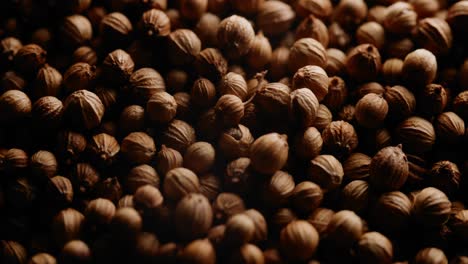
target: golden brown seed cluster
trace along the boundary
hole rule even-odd
[[[304,263],[468,263],[468,131],[464,121],[468,121],[468,0],[105,0],[31,1],[1,1],[0,15],[0,264],[64,263],[140,263],[243,264]]]

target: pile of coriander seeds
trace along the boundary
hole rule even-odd
[[[465,122],[468,118],[468,0],[154,0],[3,0],[0,7],[0,264],[69,264],[137,263],[227,264],[407,263],[468,263],[468,133]]]

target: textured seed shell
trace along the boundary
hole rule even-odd
[[[127,36],[133,29],[132,23],[130,21],[124,14],[118,12],[110,13],[103,17],[100,23],[100,31],[104,38],[105,38],[109,41],[119,41],[123,37]]]
[[[67,164],[69,164],[76,161],[80,155],[86,148],[87,142],[85,138],[82,134],[75,132],[66,130],[59,133],[57,139],[57,146],[58,158],[63,158]]]
[[[198,74],[211,80],[216,81],[223,77],[226,73],[228,69],[228,63],[221,52],[217,49],[213,48],[206,48],[200,52],[196,59],[194,63],[194,67]]]
[[[432,262],[433,263],[448,263],[448,260],[443,250],[440,249],[435,247],[428,247],[420,250],[416,255],[413,262],[417,264],[422,263]]]
[[[180,257],[183,262],[196,263],[216,264],[216,253],[215,249],[212,244],[208,239],[199,239],[191,242],[184,248],[180,254]]]
[[[19,71],[27,75],[33,75],[46,63],[46,59],[47,53],[43,48],[35,44],[28,44],[21,47],[17,52],[14,57],[14,64]]]
[[[464,1],[459,1],[451,6],[448,11],[447,16],[447,21],[456,32],[461,32],[465,29],[468,24],[468,18],[467,20],[468,15],[467,8],[468,8],[468,4]]]
[[[314,124],[314,125],[319,131],[323,131],[327,126],[331,124],[333,116],[329,109],[323,104],[320,104],[318,109],[317,111],[316,118]]]
[[[123,109],[120,115],[118,123],[119,129],[123,135],[127,135],[132,132],[141,131],[144,129],[145,123],[145,112],[144,108],[138,105],[130,105]]]
[[[7,151],[4,155],[3,160],[4,164],[2,164],[3,166],[10,170],[21,169],[27,168],[29,165],[29,159],[28,155],[24,150],[16,148],[12,148]]]
[[[328,92],[328,83],[329,79],[327,74],[323,68],[318,66],[312,65],[307,65],[297,70],[293,77],[292,83],[293,89],[308,88],[312,91],[317,98],[319,102],[324,99]]]
[[[162,175],[166,175],[166,173],[172,169],[179,167],[182,167],[183,163],[183,158],[180,152],[174,149],[166,147],[167,146],[163,145],[162,144],[161,149],[157,155],[155,160],[156,166],[157,171]]]
[[[328,225],[326,233],[330,239],[334,242],[336,246],[346,248],[352,245],[359,240],[364,232],[364,225],[362,219],[357,215],[353,212],[348,210],[343,210],[334,214]]]
[[[55,258],[51,255],[47,253],[38,253],[30,257],[28,264],[56,264],[57,262]]]
[[[378,229],[386,233],[390,233],[402,231],[406,229],[410,222],[411,213],[412,207],[412,203],[408,197],[404,193],[397,191],[393,191],[382,194],[376,203],[372,210],[371,215],[371,219]]]
[[[328,30],[325,24],[319,19],[312,15],[309,15],[299,24],[297,28],[295,33],[296,39],[299,39],[308,37],[313,38],[319,41],[324,47],[328,47],[329,39]]]
[[[217,34],[218,28],[221,21],[219,17],[212,13],[207,12],[201,16],[194,28],[195,33],[198,35],[204,47],[214,47],[218,45]]]
[[[248,93],[248,89],[247,84],[243,76],[239,74],[232,72],[230,72],[225,75],[222,78],[219,85],[218,90],[220,94],[221,95],[230,94],[235,95],[244,101],[247,97]]]
[[[398,58],[389,58],[383,63],[382,68],[382,74],[384,79],[387,84],[394,85],[400,83],[402,74],[403,60],[402,60]]]
[[[236,214],[230,217],[226,223],[226,227],[224,236],[225,238],[225,243],[231,246],[236,247],[249,242],[253,239],[253,237],[255,230],[255,224],[252,219],[248,216],[244,214]]]
[[[319,155],[310,161],[310,166],[308,170],[308,175],[311,180],[316,183],[320,185],[323,189],[327,190],[331,190],[335,189],[340,186],[343,178],[344,174],[343,168],[341,164],[334,156],[330,155]]]
[[[1,240],[0,243],[0,254],[2,261],[2,262],[9,263],[26,263],[28,255],[28,253],[24,247],[19,242],[11,240]]]
[[[366,17],[368,9],[365,1],[361,0],[341,0],[334,9],[333,18],[338,23],[345,28],[352,29],[356,27],[363,22]]]
[[[446,195],[453,196],[459,189],[461,181],[461,173],[457,165],[450,161],[446,160],[442,160],[433,164],[429,172],[429,181],[431,186],[437,188],[445,193]]]
[[[290,88],[284,84],[277,82],[269,83],[262,87],[260,91],[256,94],[255,99],[255,103],[258,108],[269,115],[277,117],[288,113],[290,100]]]
[[[69,45],[76,46],[81,45],[85,43],[90,40],[91,40],[93,32],[91,23],[88,18],[81,15],[72,15],[67,17],[66,17],[62,25],[62,33],[64,37],[64,41],[68,42]]]
[[[248,65],[254,69],[259,70],[261,69],[270,62],[272,55],[272,48],[269,39],[265,37],[261,31],[255,36],[255,38],[251,45],[251,49],[249,51],[247,55],[247,61]]]
[[[355,47],[348,53],[346,61],[346,66],[348,74],[354,79],[360,82],[375,80],[380,72],[382,64],[381,60],[381,56],[379,51],[374,45],[370,44],[362,44]]]
[[[213,212],[210,204],[207,198],[202,195],[198,194],[189,194],[179,201],[175,210],[175,224],[177,233],[180,238],[184,240],[191,240],[205,236],[212,224],[213,218]]]
[[[431,18],[433,17],[420,20],[416,28],[415,37],[418,43],[420,43],[421,47],[426,49],[432,52],[437,56],[445,54],[451,49],[452,45],[452,34],[451,29],[449,25],[445,20],[438,18]]]
[[[389,107],[389,111],[388,113],[389,117],[395,120],[400,120],[408,117],[412,115],[416,108],[416,99],[412,92],[403,86],[397,85],[386,89],[384,96],[387,102]]]
[[[284,204],[292,194],[295,187],[293,176],[283,171],[278,171],[273,174],[269,180],[265,183],[263,196],[266,202],[270,204],[275,206]]]
[[[308,181],[304,181],[298,184],[297,184],[293,191],[293,193],[291,197],[291,201],[294,208],[300,212],[309,213],[313,211],[319,207],[323,200],[324,194],[320,186],[315,183]]]
[[[280,237],[280,247],[283,253],[289,258],[293,260],[305,260],[310,258],[315,252],[317,248],[319,241],[319,236],[317,231],[311,224],[306,221],[302,220],[293,221],[281,230]]]
[[[40,150],[31,156],[30,161],[30,165],[33,175],[40,177],[44,177],[49,178],[55,176],[57,171],[58,165],[57,161],[54,154],[51,152],[43,150]]]
[[[424,86],[431,83],[435,79],[437,72],[438,67],[437,64],[437,60],[433,53],[425,49],[417,49],[406,56],[404,60],[402,71],[403,79],[408,83],[412,85],[425,87]]]
[[[234,252],[229,256],[229,262],[227,262],[231,264],[238,263],[265,263],[265,258],[263,253],[261,249],[255,245],[253,244],[247,243],[239,247],[232,251]]]
[[[60,204],[70,204],[73,200],[74,195],[73,186],[71,182],[68,178],[61,176],[55,176],[51,178],[50,179],[47,185],[47,196],[51,198],[53,202],[56,202]]]
[[[350,123],[343,121],[332,121],[322,130],[323,148],[330,153],[341,159],[345,158],[357,148],[358,144],[358,137],[356,132],[354,128]]]
[[[380,49],[384,46],[385,42],[385,33],[384,29],[382,25],[376,22],[370,21],[372,22],[367,22],[361,25],[356,31],[356,37],[358,44],[363,44],[367,43],[372,44],[379,49]]]
[[[141,31],[149,37],[154,37],[161,36],[161,37],[169,35],[171,30],[171,25],[169,17],[162,11],[157,9],[151,9],[143,13],[140,21],[140,25]]]
[[[427,187],[422,190],[418,193],[416,195],[413,202],[412,214],[417,223],[421,224],[427,227],[434,227],[439,226],[446,222],[450,216],[451,210],[451,202],[443,192],[435,188],[431,187]]]
[[[32,105],[31,101],[27,95],[23,92],[18,90],[10,90],[3,93],[0,97],[0,112],[3,114],[0,116],[0,120],[6,121],[10,121],[28,116],[29,116],[32,110]]]
[[[174,98],[171,94],[164,92],[155,92],[149,99],[146,105],[146,115],[149,119],[151,121],[159,123],[167,123],[171,121],[176,115],[177,111],[177,104]]]
[[[190,193],[198,193],[200,188],[199,180],[196,174],[190,170],[185,168],[175,168],[171,170],[166,173],[164,181],[163,186],[164,195],[168,197],[167,198],[175,200],[179,200],[185,196]]]
[[[164,201],[164,198],[161,193],[159,189],[152,185],[148,184],[141,186],[134,192],[133,199],[133,200],[137,209],[138,208],[144,210],[153,210],[158,208],[161,207]]]
[[[65,262],[72,261],[78,259],[81,261],[90,261],[91,257],[91,250],[87,244],[81,240],[72,240],[65,244],[61,251],[61,260]]]
[[[211,144],[207,142],[197,142],[188,147],[184,155],[184,167],[189,169],[200,175],[208,172],[213,167],[215,160],[215,150]]]
[[[345,179],[354,180],[360,180],[365,179],[369,177],[369,167],[371,162],[371,158],[368,156],[362,153],[361,153],[356,152],[352,154],[343,162],[343,166],[344,174]]]
[[[106,77],[112,83],[121,84],[126,83],[134,71],[135,65],[134,61],[128,53],[121,49],[117,49],[108,54],[104,60],[102,65],[103,69],[103,73]]]
[[[274,36],[279,35],[288,31],[294,20],[295,14],[291,7],[287,4],[280,1],[274,0],[266,1],[260,6],[258,11],[257,18],[257,25],[266,35],[270,36]]]
[[[210,201],[214,200],[221,190],[222,179],[213,173],[208,173],[203,175],[199,177],[200,185],[200,193],[207,197]]]
[[[116,211],[116,207],[110,200],[102,198],[98,198],[89,202],[84,212],[85,217],[87,222],[94,224],[109,224],[114,216]]]
[[[267,239],[268,231],[267,222],[263,214],[255,209],[250,209],[242,213],[246,215],[253,221],[253,222],[255,226],[255,229],[252,241],[255,242],[259,242],[264,241]]]
[[[23,90],[25,87],[27,83],[25,79],[17,73],[13,71],[8,71],[6,72],[5,72],[1,79],[1,84],[3,88],[3,91],[12,90]]]
[[[14,37],[5,37],[7,38],[3,38],[0,42],[0,57],[2,61],[2,65],[3,64],[5,60],[5,63],[10,63],[13,61],[14,57],[18,51],[22,46],[22,44],[20,40]]]
[[[418,14],[418,18],[434,17],[440,9],[442,4],[444,3],[439,3],[438,1],[418,0],[412,0],[410,1],[409,1],[413,6],[417,14]]]
[[[250,158],[242,157],[229,162],[226,168],[224,178],[224,183],[227,191],[234,191],[240,193],[244,193],[249,190],[250,185],[252,178],[253,173],[250,166],[251,162]]]
[[[332,14],[333,8],[332,4],[330,0],[298,0],[296,4],[296,11],[299,16],[304,17],[307,15],[311,14],[320,18],[320,19],[324,19],[328,17]]]
[[[260,7],[265,1],[263,0],[235,0],[231,0],[230,2],[232,6],[235,10],[239,12],[247,15],[251,15],[257,13]]]
[[[262,136],[253,142],[250,148],[250,156],[252,163],[251,162],[252,168],[261,173],[267,174],[271,174],[280,169],[285,165],[288,158],[288,153],[289,149],[287,141],[287,136],[275,133],[271,133]]]
[[[65,86],[67,94],[79,90],[92,90],[96,76],[96,71],[95,67],[83,62],[79,62],[74,64],[68,68],[63,77],[63,82]]]
[[[369,183],[363,180],[354,180],[349,183],[343,187],[342,192],[342,208],[348,210],[360,213],[365,212],[369,206],[370,199],[370,190]]]
[[[327,61],[327,54],[325,49],[321,43],[314,39],[310,38],[303,38],[296,41],[293,45],[290,50],[289,59],[289,71],[294,72],[300,68],[309,65],[314,65],[318,66],[322,68],[326,67]]]
[[[73,168],[71,172],[70,178],[73,184],[76,193],[83,195],[88,195],[92,193],[100,180],[100,176],[94,167],[87,163],[77,163]]]
[[[393,247],[392,243],[388,238],[381,234],[377,232],[368,232],[363,235],[359,241],[358,246],[358,250],[359,258],[361,263],[382,263],[388,264],[392,263],[393,255]]]
[[[201,108],[205,109],[211,106],[215,103],[216,99],[216,89],[214,85],[210,80],[203,78],[198,78],[193,84],[192,88],[190,92],[190,99],[193,103],[195,105]]]
[[[133,237],[141,231],[143,223],[143,220],[139,213],[132,207],[122,207],[117,210],[110,224],[110,228],[115,235],[121,238],[127,238]]]
[[[74,92],[65,99],[64,104],[64,113],[65,117],[71,118],[71,122],[76,126],[81,129],[91,129],[97,127],[100,123],[104,115],[105,110],[104,106],[101,101],[97,95],[89,91],[85,90],[79,90]]]
[[[327,54],[327,64],[325,68],[325,70],[329,76],[340,76],[345,72],[346,68],[345,69],[346,54],[342,51],[338,49],[332,48],[330,48],[326,50]]]
[[[397,2],[387,7],[386,15],[384,19],[383,24],[386,30],[392,33],[399,34],[405,34],[410,32],[416,26],[417,22],[417,15],[413,8],[411,4],[404,2]]]
[[[182,16],[184,18],[188,20],[193,20],[197,21],[206,11],[208,7],[208,0],[181,0],[179,4],[179,9]]]
[[[153,158],[156,152],[156,148],[154,140],[147,134],[143,132],[133,132],[123,139],[121,145],[121,151],[130,163],[141,164],[149,163]]]
[[[450,221],[450,225],[452,229],[456,232],[458,236],[465,240],[465,242],[468,237],[468,210],[460,210],[459,212],[454,215]]]
[[[333,48],[344,49],[348,49],[350,44],[351,44],[351,38],[350,34],[345,31],[339,23],[335,22],[333,22],[328,26],[329,40],[329,46]]]
[[[370,177],[370,181],[373,186],[378,189],[386,191],[398,190],[402,187],[408,177],[409,169],[408,161],[406,156],[400,146],[394,147],[390,146],[382,149],[372,158],[369,169]]]
[[[431,150],[436,140],[436,136],[434,128],[432,124],[428,121],[422,118],[414,116],[407,119],[402,122],[398,125],[396,134],[400,144],[402,143],[406,151],[410,153],[423,153]]]
[[[348,88],[345,81],[341,78],[337,76],[332,76],[334,77],[329,78],[328,87],[328,91],[323,101],[322,100],[323,104],[327,105],[327,107],[336,112],[342,109],[348,98]]]
[[[437,139],[441,141],[449,144],[453,144],[460,143],[462,138],[465,133],[465,124],[463,120],[456,113],[452,112],[444,112],[436,117],[434,124],[435,131],[437,136]]]
[[[174,149],[182,153],[185,153],[185,151],[189,146],[195,142],[196,138],[195,131],[192,126],[185,122],[181,120],[176,119],[171,122],[163,133],[163,142],[166,146]]]
[[[75,63],[79,62],[83,62],[87,63],[91,65],[96,65],[98,59],[97,56],[96,51],[92,48],[88,46],[80,46],[74,51],[72,56],[73,58],[73,62]]]
[[[59,96],[61,90],[63,78],[61,73],[56,69],[50,65],[46,64],[38,71],[34,84],[35,88],[34,89],[33,94],[38,97],[47,96]]]
[[[168,52],[169,60],[172,64],[177,65],[182,65],[190,63],[198,56],[201,50],[201,42],[197,35],[191,30],[187,29],[177,29],[169,34],[168,41]]]
[[[226,18],[220,22],[217,35],[219,45],[225,49],[227,53],[228,57],[238,57],[246,54],[255,38],[255,33],[253,29],[251,24],[244,18],[236,15],[231,16]]]
[[[55,240],[58,245],[63,245],[67,242],[75,239],[79,239],[81,234],[84,221],[84,216],[78,211],[72,208],[68,208],[61,211],[54,217],[52,224],[52,229],[53,235]]]
[[[223,192],[218,195],[215,199],[212,204],[215,220],[219,222],[224,222],[234,215],[239,214],[245,211],[245,205],[243,199],[239,195],[232,193],[227,192]]]
[[[105,133],[99,133],[101,134],[94,135],[89,142],[89,147],[94,155],[100,160],[104,162],[110,164],[115,158],[116,160],[116,156],[120,151],[120,146],[117,140],[112,136]]]
[[[277,81],[278,80],[285,76],[288,71],[289,58],[290,52],[289,48],[282,46],[279,47],[273,50],[272,56],[270,62],[270,67],[269,74],[272,76],[273,80]]]
[[[100,197],[108,199],[112,201],[112,202],[116,202],[121,198],[122,194],[122,188],[119,181],[116,177],[110,177],[106,179],[105,179],[98,184],[95,191],[100,194]]]
[[[323,144],[323,140],[319,131],[314,127],[310,127],[302,131],[301,131],[296,135],[294,144],[295,146],[294,150],[299,157],[305,160],[309,160],[314,158],[319,155],[322,149]]]
[[[251,144],[253,143],[254,139],[250,132],[249,128],[243,125],[239,125],[238,128],[233,128],[228,130],[228,131],[221,134],[218,140],[218,147],[226,158],[230,160],[241,157],[247,156]]]
[[[125,180],[125,186],[129,193],[134,193],[140,187],[148,184],[159,188],[160,180],[159,176],[154,168],[147,164],[143,164],[135,167],[130,170]]]
[[[320,235],[323,235],[326,230],[329,223],[335,212],[333,210],[326,208],[317,208],[308,216],[306,220],[311,224],[313,225]]]
[[[363,97],[357,102],[355,110],[355,117],[358,123],[364,127],[369,128],[376,128],[382,125],[387,115],[389,107],[387,102],[382,95],[378,95],[373,93],[369,93]]]
[[[155,70],[151,68],[142,68],[132,73],[129,79],[129,84],[131,88],[133,96],[136,102],[146,103],[150,99],[152,95],[158,92],[165,92],[166,88],[165,82],[162,76]]]
[[[291,97],[290,102],[290,114],[292,118],[298,120],[299,124],[303,127],[309,127],[313,125],[319,105],[319,101],[312,91],[307,88],[302,88],[291,92],[290,97]]]
[[[418,99],[418,107],[420,107],[422,112],[428,114],[433,115],[442,113],[446,106],[447,105],[448,97],[446,90],[442,85],[436,84],[430,84],[425,86],[422,93]],[[457,100],[457,97],[454,98],[454,104]]]
[[[376,82],[369,82],[358,86],[356,90],[355,92],[354,90],[354,94],[358,100],[359,99],[370,93],[374,93],[378,95],[382,95],[385,93],[385,89],[380,83]]]

